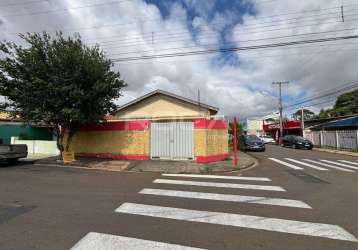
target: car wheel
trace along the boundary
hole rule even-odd
[[[19,159],[17,158],[11,158],[13,159],[9,159],[6,161],[10,164],[16,164],[17,163]]]
[[[294,149],[298,148],[297,147],[296,144],[293,144],[292,147]]]

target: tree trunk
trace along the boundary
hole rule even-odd
[[[67,129],[67,137],[66,142],[65,151],[68,151],[72,141],[74,135],[76,131],[75,129],[69,129],[71,128]]]
[[[56,139],[57,147],[60,151],[61,156],[64,150],[63,143],[63,139],[64,133],[62,132],[61,125],[56,125],[55,131],[56,135]]]

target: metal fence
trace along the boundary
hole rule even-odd
[[[336,131],[305,131],[304,136],[311,141],[317,147],[324,147],[347,150],[358,151],[358,130],[338,130]]]

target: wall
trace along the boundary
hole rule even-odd
[[[60,153],[57,147],[56,141],[51,141],[31,140],[20,140],[15,137],[11,137],[11,144],[26,144],[28,148],[28,154],[38,154],[55,155],[59,155]]]
[[[310,140],[316,147],[331,148],[343,150],[358,151],[358,130],[341,130],[319,131],[315,131],[305,130],[304,137]]]
[[[227,159],[229,157],[228,142],[228,127],[226,121],[222,120],[217,120],[197,119],[194,124],[195,132],[195,154],[197,162],[201,163],[205,163],[219,161]]]
[[[210,114],[208,110],[203,108],[201,108],[199,112],[198,106],[178,100],[162,95],[155,95],[117,112],[115,116],[116,119],[136,119],[143,118],[148,119],[150,118],[155,119],[159,118],[166,119],[166,118],[173,119],[175,115],[175,117],[192,117],[209,116]]]
[[[22,124],[23,123],[0,123],[0,139],[2,139],[4,144],[10,144],[11,142],[11,137],[18,137],[22,134],[31,137],[31,139],[40,140],[47,140],[52,141],[53,136],[49,129],[40,127],[34,127]]]
[[[80,156],[97,157],[106,158],[129,159],[145,160],[149,159],[149,135],[150,121],[135,121],[125,122],[114,122],[95,125],[83,126],[74,136],[71,143],[70,150],[75,152],[76,155]]]

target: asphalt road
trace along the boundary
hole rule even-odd
[[[164,247],[163,249],[176,249],[170,244],[205,249],[358,249],[358,205],[358,171],[354,169],[357,158],[314,151],[300,150],[269,146],[265,153],[252,153],[259,161],[259,166],[243,173],[244,177],[267,177],[271,181],[255,180],[242,180],[165,176],[149,173],[121,173],[61,168],[45,166],[21,165],[0,168],[0,249],[69,249],[76,245],[76,249],[99,249],[105,246],[115,249],[131,249],[134,243],[144,249]],[[273,158],[303,169],[296,170],[268,158]],[[322,168],[321,170],[287,160],[287,158]],[[329,167],[306,161],[301,159],[317,161],[333,167]],[[338,160],[350,161],[351,168],[340,166],[348,164]],[[102,234],[91,234],[84,238],[90,231]],[[325,162],[320,160],[332,161],[341,165]],[[348,172],[334,167],[350,170],[356,172]],[[169,180],[152,182],[159,179]]]

